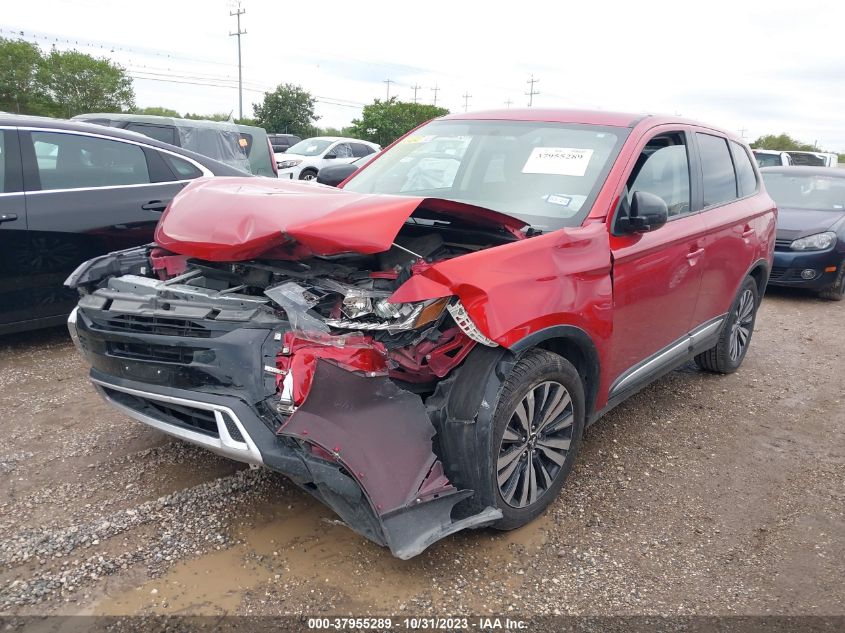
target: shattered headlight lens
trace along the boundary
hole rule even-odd
[[[391,303],[384,299],[377,300],[366,314],[372,314],[382,320],[378,321],[367,321],[359,320],[354,317],[337,319],[326,319],[326,324],[335,328],[342,329],[368,331],[378,330],[391,332],[412,330],[417,329],[435,321],[441,316],[449,302],[450,297],[411,303]],[[349,316],[346,310],[348,296],[344,301],[344,313]]]
[[[291,168],[298,165],[302,162],[300,158],[299,160],[289,160],[279,161],[277,164],[278,168],[281,169]]]

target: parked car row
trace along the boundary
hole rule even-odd
[[[378,152],[381,148],[376,144],[356,139],[337,137],[313,137],[299,142],[289,148],[283,153],[276,155],[279,178],[308,181],[316,179],[319,171],[325,167],[350,163],[359,158],[370,156]]]

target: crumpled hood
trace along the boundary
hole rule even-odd
[[[794,240],[803,237],[831,230],[845,217],[845,211],[829,210],[795,209],[787,207],[778,207],[777,238]]]
[[[405,221],[421,206],[438,213],[482,226],[503,228],[515,234],[525,226],[525,222],[504,214],[457,202],[429,198],[355,193],[327,186],[262,178],[206,178],[194,181],[178,194],[163,215],[156,230],[155,239],[160,246],[172,252],[209,261],[242,261],[257,258],[297,259],[315,255],[327,255],[351,252],[371,254],[388,250]]]

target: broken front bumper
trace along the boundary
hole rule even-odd
[[[92,365],[91,378],[98,391],[112,405],[140,422],[238,461],[265,466],[282,473],[334,510],[352,529],[407,560],[441,538],[461,529],[488,525],[502,516],[494,507],[456,520],[451,517],[456,504],[474,493],[452,487],[431,447],[434,430],[419,396],[399,388],[385,376],[350,371],[318,358],[307,398],[290,416],[281,415],[275,405],[275,376],[263,369],[272,363],[287,325],[250,327],[156,314],[131,315],[115,313],[91,305],[74,311],[68,323],[73,340]]]

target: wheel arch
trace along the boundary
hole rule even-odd
[[[764,294],[770,273],[768,261],[761,259],[753,263],[746,276],[751,276],[756,282],[758,291],[758,295],[761,299]]]
[[[558,325],[539,330],[520,340],[509,349],[512,353],[519,354],[533,348],[540,348],[557,354],[565,358],[574,365],[584,385],[586,415],[588,420],[594,411],[600,380],[600,358],[596,347],[590,336],[583,329],[570,325]]]

